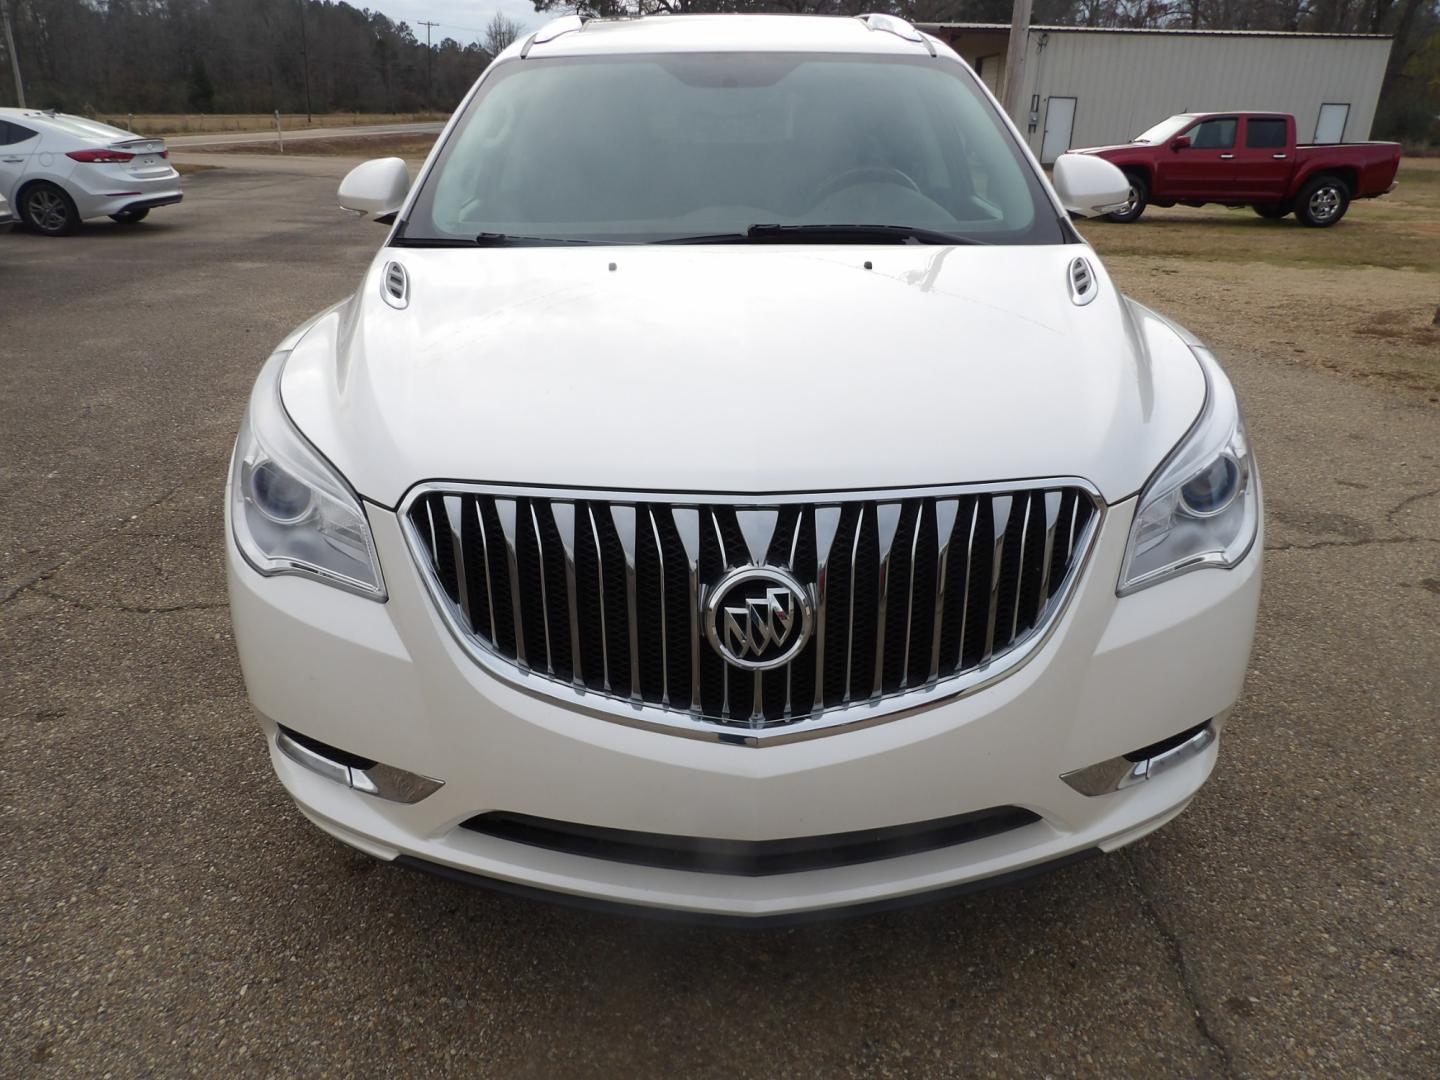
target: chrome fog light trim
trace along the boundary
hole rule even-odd
[[[1063,774],[1059,777],[1080,794],[1091,797],[1107,794],[1130,787],[1168,771],[1198,756],[1218,739],[1215,721],[1209,721],[1182,742],[1153,755],[1133,761],[1130,756],[1120,756]]]
[[[276,732],[276,744],[281,753],[297,764],[319,775],[360,792],[393,802],[411,804],[421,801],[443,786],[443,781],[381,763],[362,768],[337,761],[302,743],[281,728]]]

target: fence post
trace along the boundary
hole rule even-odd
[[[127,129],[133,134],[134,129],[133,125],[134,121],[133,113],[131,114],[127,114]]]
[[[280,114],[277,108],[274,113],[274,118],[277,135],[277,141],[280,153],[284,154],[283,138],[283,134]]]

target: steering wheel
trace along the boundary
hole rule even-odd
[[[908,174],[896,167],[887,165],[865,165],[849,169],[831,178],[819,187],[814,196],[814,202],[818,203],[839,191],[864,183],[889,183],[900,184],[920,194],[920,187]]]

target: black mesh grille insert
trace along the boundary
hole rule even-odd
[[[1020,828],[1040,820],[1035,813],[1012,805],[918,823],[829,835],[759,841],[741,841],[635,832],[562,822],[503,812],[484,813],[463,823],[464,828],[501,839],[580,856],[668,869],[752,877],[828,869],[941,849]]]
[[[1098,506],[1082,489],[1060,485],[993,492],[791,501],[772,506],[588,499],[467,490],[425,492],[408,506],[408,534],[457,628],[488,651],[537,675],[620,699],[670,710],[701,722],[752,729],[788,724],[908,692],[991,664],[1049,623],[1091,540]],[[812,635],[786,664],[758,674],[726,660],[708,641],[703,610],[709,591],[735,569],[754,565],[782,569],[803,589],[812,613]]]

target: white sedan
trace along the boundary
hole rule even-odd
[[[144,219],[152,208],[182,201],[179,173],[170,165],[163,138],[143,137],[81,117],[47,111],[0,108],[0,201],[8,200],[20,222],[33,231],[56,237],[71,233],[82,220],[107,216],[121,224],[134,224]]]

